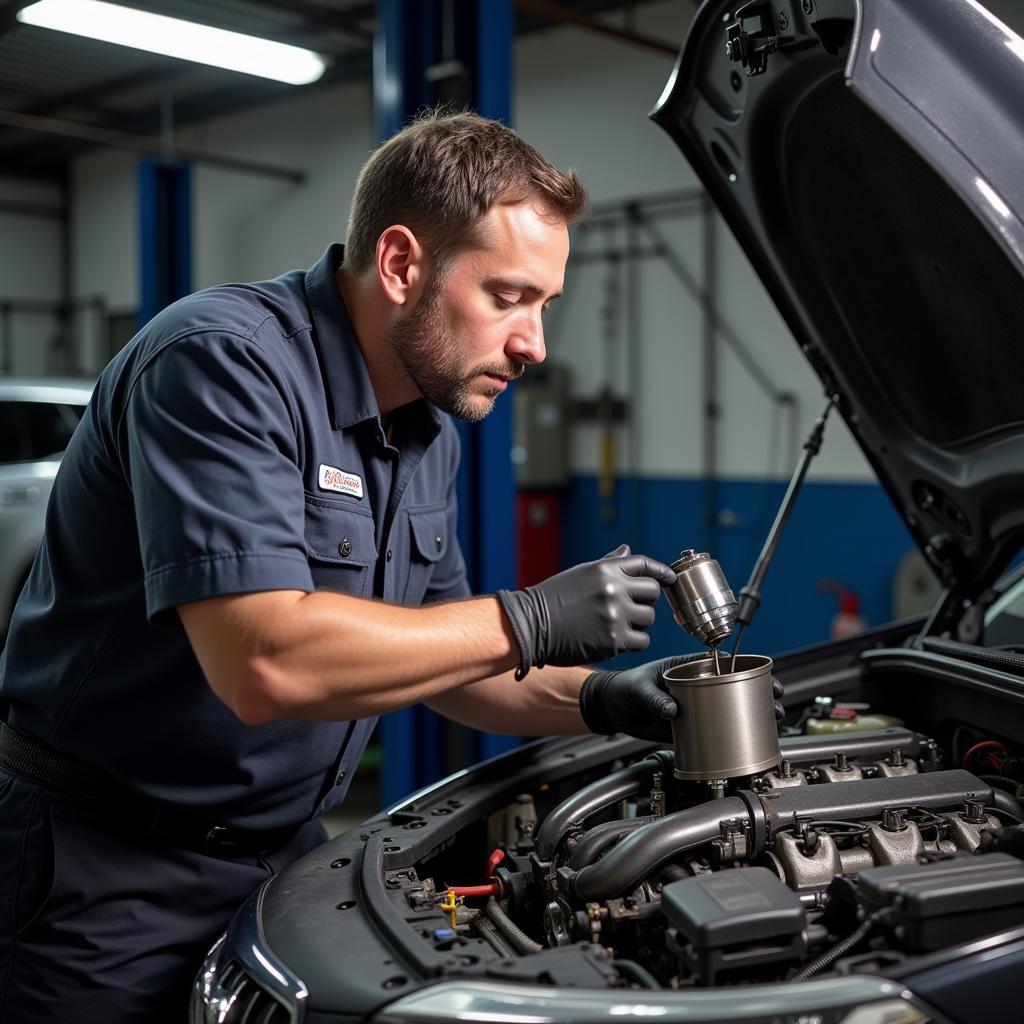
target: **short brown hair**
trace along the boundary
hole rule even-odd
[[[505,124],[470,113],[432,110],[420,116],[378,148],[363,167],[358,180],[349,219],[344,264],[354,273],[362,273],[372,265],[378,238],[389,225],[404,224],[420,238],[434,262],[435,272],[443,273],[453,256],[472,241],[474,227],[495,204],[535,200],[553,216],[572,224],[584,215],[588,194],[575,171],[560,172]]]

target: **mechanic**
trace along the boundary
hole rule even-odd
[[[457,435],[450,417],[480,421],[512,380],[545,357],[542,313],[561,292],[571,225],[582,216],[587,195],[575,173],[561,174],[508,128],[473,115],[434,112],[410,125],[372,154],[356,184],[345,249],[333,244],[313,267],[261,283],[212,287],[175,303],[152,320],[106,368],[63,460],[49,504],[45,537],[12,622],[0,678],[6,721],[0,737],[0,1019],[14,1023],[182,1021],[198,964],[241,902],[260,882],[324,840],[319,815],[342,800],[378,714],[422,701],[467,726],[519,735],[624,731],[666,739],[676,704],[658,688],[661,663],[616,673],[577,667],[646,646],[660,585],[675,578],[668,566],[623,548],[525,590],[471,598],[456,537]]]

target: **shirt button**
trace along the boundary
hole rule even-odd
[[[336,785],[340,785],[344,780],[346,776],[346,771],[340,771],[336,779]]]
[[[393,554],[391,550],[386,551],[386,561],[389,562],[392,560],[392,556]]]
[[[442,537],[439,535],[435,537],[436,546],[439,553],[442,549],[443,544]]]
[[[343,557],[347,557],[351,554],[352,548],[351,542],[347,536],[341,540],[338,546],[339,554]]]

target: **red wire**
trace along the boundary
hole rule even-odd
[[[472,886],[449,886],[446,891],[452,891],[457,895],[465,897],[492,896],[497,896],[499,893],[499,887],[497,883],[488,885]]]
[[[496,896],[500,895],[500,886],[496,881],[490,884],[475,886],[448,886],[446,891],[453,891],[457,895],[465,897]],[[497,847],[488,858],[485,877],[492,877],[497,866],[505,856],[504,851]]]
[[[968,749],[965,753],[962,760],[962,767],[966,769],[972,756],[982,750],[996,748],[1005,755],[1006,751],[1005,745],[998,741],[992,740],[987,740],[975,744]]]

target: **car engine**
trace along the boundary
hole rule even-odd
[[[195,1020],[432,1022],[447,1019],[559,1019],[568,999],[589,1020],[616,1013],[696,1013],[700,1021],[841,1020],[845,1008],[878,1004],[874,1020],[922,1020],[901,991],[943,1006],[947,1019],[979,1020],[972,993],[979,988],[1004,1009],[1014,1007],[1024,938],[1024,657],[1013,644],[985,647],[922,633],[923,616],[771,660],[761,655],[698,655],[670,670],[680,712],[672,746],[621,735],[549,736],[444,778],[325,843],[266,882],[245,904],[209,955],[195,985]],[[716,741],[702,746],[687,739],[690,718],[704,714]],[[775,724],[773,678],[785,683],[786,718]]]
[[[416,869],[398,872],[385,884],[402,892],[410,922],[422,914],[421,937],[478,962],[473,948],[483,945],[497,958],[496,971],[561,985],[629,984],[670,989],[810,978],[823,972],[874,969],[1024,923],[1024,835],[1015,791],[1024,761],[999,740],[981,740],[962,727],[956,768],[934,739],[898,724],[872,729],[844,728],[874,721],[861,710],[824,699],[812,705],[779,741],[781,760],[768,771],[723,779],[680,779],[675,751],[658,750],[623,763],[538,814],[551,789],[523,793],[485,821],[493,841],[475,873],[487,882],[457,874],[466,861],[463,842],[482,838],[475,829]]]

